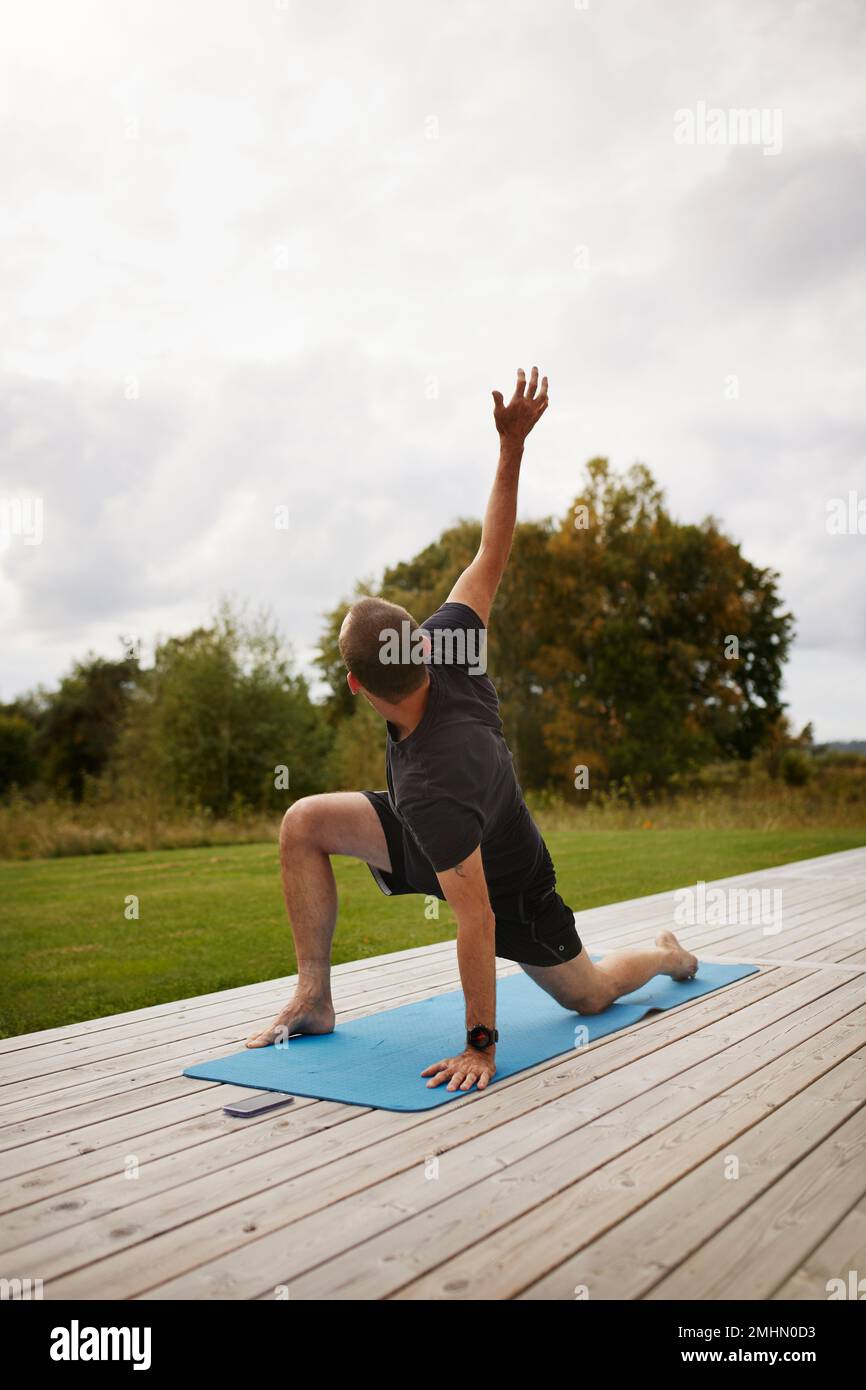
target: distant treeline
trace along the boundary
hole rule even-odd
[[[860,740],[849,740],[847,741],[833,741],[821,744],[816,744],[814,751],[821,755],[833,755],[836,760],[842,757],[857,759],[866,758],[866,741]]]
[[[92,657],[78,663],[55,692],[40,690],[0,711],[0,788],[7,791],[14,785],[37,796],[66,797],[78,803],[90,792],[113,793],[125,801],[140,796],[224,816],[243,810],[275,808],[291,798],[318,790],[328,782],[328,756],[333,740],[323,709],[311,701],[306,680],[294,672],[278,636],[266,616],[249,622],[224,605],[210,626],[158,644],[152,666],[144,667],[133,656],[113,661]]]
[[[711,762],[765,758],[770,769],[795,781],[809,733],[791,737],[779,693],[794,622],[780,601],[776,574],[747,560],[712,518],[691,526],[673,520],[649,471],[640,465],[619,476],[597,458],[587,465],[583,490],[562,519],[521,523],[491,622],[487,665],[499,689],[506,730],[525,788],[569,792],[579,767],[587,768],[590,790],[619,788],[636,797],[666,789]],[[384,729],[365,701],[350,697],[336,640],[349,598],[328,616],[317,659],[329,694],[315,702],[268,616],[250,621],[224,604],[210,625],[160,643],[149,667],[132,655],[81,660],[53,692],[41,689],[0,708],[0,795],[16,788],[30,796],[85,800],[91,787],[129,799],[139,793],[224,817],[238,810],[274,810],[299,796],[323,789],[382,785]],[[375,591],[404,605],[420,620],[437,607],[478,547],[480,526],[465,520],[447,530],[419,555],[387,570]]]

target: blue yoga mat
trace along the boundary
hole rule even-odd
[[[462,1050],[465,1033],[463,992],[455,991],[337,1025],[334,1033],[322,1036],[298,1036],[281,1045],[243,1051],[185,1069],[184,1076],[396,1111],[421,1111],[439,1106],[467,1093],[448,1092],[446,1084],[430,1090],[419,1074],[428,1066]],[[497,985],[497,1022],[501,1035],[496,1057],[497,1073],[491,1084],[551,1058],[574,1051],[577,1047],[633,1024],[653,1010],[668,1010],[757,972],[756,965],[702,963],[693,981],[677,983],[662,975],[613,1004],[602,1014],[584,1017],[562,1009],[524,974],[507,977]]]

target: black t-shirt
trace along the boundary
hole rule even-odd
[[[479,646],[485,634],[482,622],[473,609],[463,603],[446,603],[421,625],[430,632],[433,645],[428,703],[421,721],[406,738],[398,742],[389,723],[386,757],[389,801],[407,833],[404,842],[407,878],[422,891],[442,892],[430,870],[446,871],[469,857],[480,844],[490,899],[530,890],[551,864],[543,841],[525,803],[504,736],[496,690],[486,674],[479,674]]]

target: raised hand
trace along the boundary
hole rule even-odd
[[[515,392],[506,406],[501,393],[493,390],[494,408],[494,421],[501,438],[521,444],[548,406],[548,378],[542,376],[540,390],[538,386],[538,368],[533,366],[528,384],[523,369],[518,369]]]

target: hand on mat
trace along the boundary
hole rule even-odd
[[[521,444],[549,405],[547,376],[542,377],[540,391],[538,387],[538,368],[533,366],[528,384],[522,368],[518,370],[517,383],[514,394],[509,403],[505,406],[501,392],[493,391],[494,405],[494,421],[502,439]]]
[[[448,1080],[448,1091],[462,1090],[467,1092],[475,1084],[479,1090],[484,1090],[496,1072],[495,1061],[489,1050],[484,1052],[468,1047],[464,1052],[454,1057],[443,1059],[427,1068],[421,1073],[422,1077],[429,1076],[433,1078],[427,1082],[428,1088],[437,1087]]]

